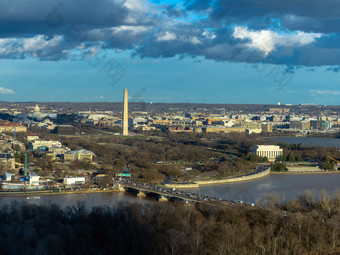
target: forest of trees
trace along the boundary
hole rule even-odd
[[[338,254],[340,250],[340,193],[335,194],[334,198],[323,192],[317,200],[310,191],[295,199],[280,204],[277,196],[273,195],[257,207],[242,205],[227,206],[223,205],[199,204],[185,205],[181,203],[121,204],[110,207],[106,206],[89,208],[82,202],[70,207],[62,208],[54,204],[42,205],[33,205],[15,203],[4,205],[0,208],[0,236],[1,254],[110,254],[212,254]]]

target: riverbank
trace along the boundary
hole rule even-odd
[[[212,180],[200,181],[195,181],[194,183],[186,184],[166,184],[165,186],[169,188],[199,188],[200,185],[205,185],[224,184],[229,183],[240,182],[249,181],[257,179],[262,178],[270,174],[270,168],[268,168],[268,169],[262,172],[256,173],[249,175],[235,177]]]
[[[27,196],[54,195],[73,194],[99,193],[112,192],[117,192],[119,191],[115,189],[101,190],[95,190],[89,189],[91,190],[79,190],[69,191],[53,192],[48,190],[36,191],[29,191],[23,192],[25,191],[9,192],[0,192],[0,197],[15,196]]]
[[[269,174],[278,175],[286,175],[303,174],[339,174],[340,172],[340,171],[295,171],[279,172],[273,172],[273,171]]]
[[[202,181],[198,181],[194,182],[197,183],[198,185],[202,185],[221,184],[238,182],[249,181],[261,178],[266,176],[270,174],[270,168],[268,168],[268,169],[262,172],[249,175],[229,178],[214,180]]]

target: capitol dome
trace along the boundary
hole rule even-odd
[[[40,112],[40,108],[37,103],[36,106],[34,108],[34,112]]]

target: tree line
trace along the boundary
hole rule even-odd
[[[312,192],[308,192],[290,201],[279,203],[278,197],[274,195],[259,203],[258,207],[239,205],[228,206],[224,205],[194,204],[188,206],[181,203],[124,204],[120,203],[113,206],[105,206],[88,208],[85,203],[79,202],[73,206],[62,208],[54,204],[41,205],[13,203],[4,205],[0,208],[0,242],[2,254],[175,254],[299,254],[338,254],[340,250],[340,194],[336,193],[334,197],[324,192],[320,194],[319,198],[315,198]]]

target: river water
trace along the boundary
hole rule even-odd
[[[138,198],[134,195],[129,193],[123,192],[118,192],[112,191],[114,192],[89,193],[75,194],[41,195],[17,196],[0,197],[0,205],[8,204],[15,201],[21,203],[19,202],[24,202],[30,204],[36,204],[41,205],[54,203],[62,207],[76,205],[78,201],[85,202],[87,207],[90,208],[94,206],[112,206],[116,205],[121,202],[128,203],[140,203],[144,204],[151,203],[155,200],[150,199],[146,199]]]
[[[334,194],[338,188],[340,191],[340,173],[336,173],[334,174],[300,174],[270,175],[264,178],[247,182],[226,184],[207,186],[202,186],[196,189],[189,189],[193,192],[233,200],[240,200],[251,203],[255,203],[261,199],[266,199],[268,195],[276,193],[283,200],[289,200],[305,192],[305,190],[312,190],[317,197],[322,190],[334,195]],[[340,147],[340,139],[330,138],[281,137],[274,137],[270,139],[273,140],[290,144],[294,143],[298,144],[315,146],[320,145],[326,147],[332,147],[330,146]]]
[[[260,179],[251,181],[217,185],[207,186],[201,186],[196,189],[190,189],[190,191],[211,196],[233,200],[241,200],[245,202],[254,203],[261,199],[266,199],[268,195],[276,193],[282,200],[290,200],[305,192],[305,190],[310,190],[314,192],[316,199],[322,190],[324,190],[328,193],[334,195],[337,189],[340,189],[340,173],[335,173],[333,174],[272,174]]]
[[[316,138],[310,137],[312,138],[306,137],[273,137],[269,139],[274,141],[281,142],[289,144],[293,144],[294,143],[298,144],[314,146],[318,146],[318,145],[326,147],[330,147],[334,146],[338,148],[340,147],[340,139],[334,138]]]
[[[255,203],[261,199],[266,199],[268,195],[276,193],[283,200],[289,200],[301,194],[306,190],[310,190],[314,192],[316,199],[322,190],[334,195],[337,189],[340,189],[340,173],[332,173],[330,174],[272,174],[260,179],[251,181],[224,184],[205,186],[193,189],[187,189],[187,191],[232,200],[241,200],[250,203]],[[88,207],[105,205],[110,206],[114,205],[120,202],[135,203],[152,203],[156,200],[141,198],[137,198],[135,195],[124,192],[106,192],[104,193],[65,194],[59,195],[52,195],[30,196],[28,200],[26,196],[14,197],[0,197],[0,206],[14,201],[31,203],[36,204],[44,204],[55,203],[63,207],[74,205],[79,201],[85,201]]]

